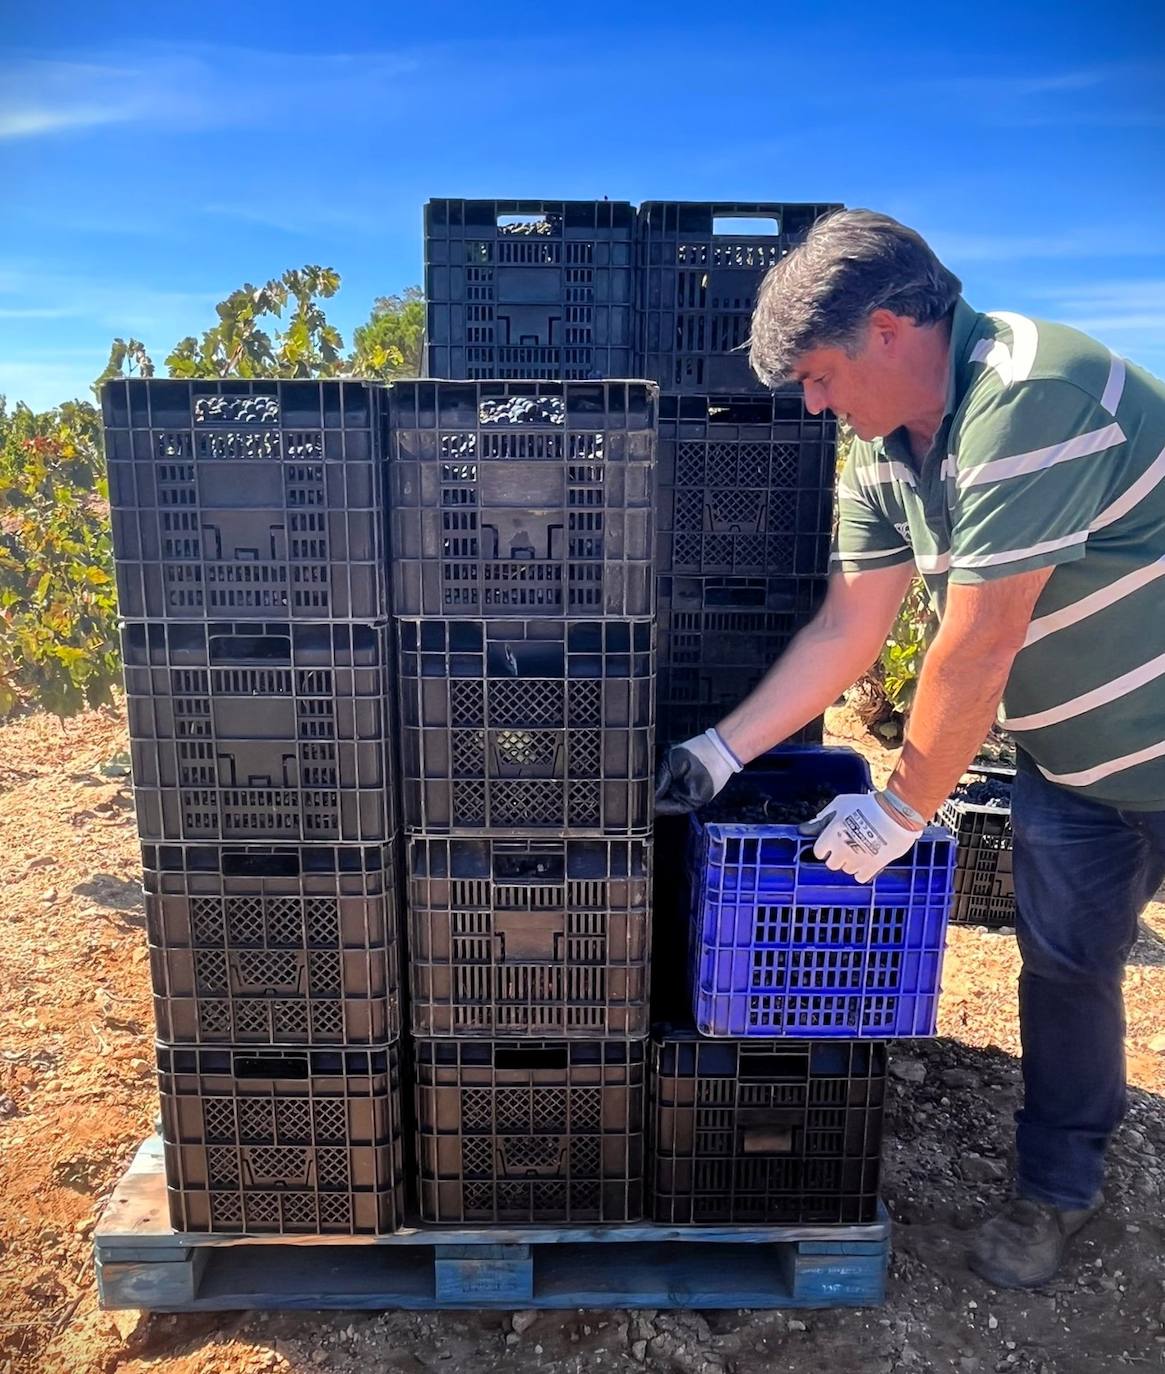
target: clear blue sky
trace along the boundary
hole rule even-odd
[[[212,323],[214,303],[235,287],[311,261],[339,269],[344,286],[328,311],[348,337],[378,296],[421,281],[421,205],[431,195],[710,199],[835,200],[887,210],[922,230],[962,279],[978,309],[1012,309],[1076,323],[1165,376],[1165,4],[1134,0],[1119,4],[881,5],[844,0],[829,4],[556,3],[248,3],[113,7],[85,0],[20,5],[8,0],[0,40],[0,391],[41,408],[86,391],[116,334],[142,337],[159,362],[178,338]]]

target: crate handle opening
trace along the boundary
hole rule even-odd
[[[742,1151],[744,1155],[792,1154],[795,1150],[795,1127],[774,1125],[755,1125],[744,1128],[741,1133]]]
[[[287,664],[291,663],[291,641],[289,637],[268,635],[260,636],[229,635],[212,637],[210,641],[210,663],[223,664],[256,661],[266,661]]]
[[[253,853],[224,851],[221,858],[223,876],[294,877],[301,873],[300,856],[294,852]]]
[[[544,232],[548,233],[553,230],[556,217],[545,211],[531,213],[521,213],[497,214],[496,221],[498,230],[502,232],[519,233],[528,226],[533,227],[544,225],[549,226]]]
[[[240,1054],[234,1057],[234,1076],[241,1079],[287,1079],[306,1080],[310,1075],[309,1061],[307,1055],[289,1055],[253,1056]]]
[[[775,216],[762,214],[752,215],[738,215],[728,216],[713,216],[713,232],[715,236],[727,235],[749,237],[780,236],[780,222]]]
[[[528,1047],[498,1049],[494,1056],[494,1064],[496,1069],[526,1070],[565,1069],[568,1064],[568,1051],[566,1046],[541,1048]]]

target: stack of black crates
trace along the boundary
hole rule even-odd
[[[652,870],[655,667],[654,471],[658,396],[634,365],[634,207],[614,202],[547,203],[442,200],[426,206],[427,372],[438,382],[393,385],[392,474],[395,589],[401,644],[404,793],[421,1216],[433,1222],[619,1222],[642,1218]]]
[[[130,733],[156,1013],[162,1126],[172,1221],[177,1230],[304,1234],[390,1231],[400,1222],[403,1195],[397,854],[391,726],[394,700],[385,554],[380,392],[360,382],[207,382],[132,380],[107,383],[103,401]]]
[[[662,387],[658,479],[659,670],[658,737],[662,748],[715,725],[755,684],[820,604],[828,569],[836,446],[835,419],[806,411],[798,387],[772,393],[750,372],[747,350],[752,314],[763,277],[804,235],[819,216],[837,207],[827,205],[651,202],[640,205],[637,220],[637,315],[641,368]],[[798,738],[820,740],[820,721]]]
[[[114,380],[103,394],[136,803],[142,841],[170,1212],[180,1232],[391,1233],[410,1209],[431,1224],[846,1220],[811,1169],[817,1135],[796,1134],[795,1149],[809,1162],[801,1194],[743,1198],[729,1185],[745,1156],[790,1150],[789,1116],[806,1094],[847,1094],[874,1069],[856,1049],[698,1040],[686,1005],[684,826],[655,827],[652,784],[660,750],[713,724],[754,684],[819,604],[828,565],[834,424],[754,382],[743,350],[761,277],[805,232],[825,206],[432,201],[426,209],[427,379],[395,382]],[[413,1087],[412,1165],[405,1168],[402,1081]],[[409,971],[402,985],[397,912],[403,890]],[[656,841],[675,859],[653,884]]]
[[[654,887],[651,961],[655,1031],[648,1050],[647,1193],[640,1199],[633,1163],[641,1148],[639,1132],[648,960],[649,845],[643,813],[620,815],[637,838],[612,840],[610,805],[602,840],[582,839],[589,819],[556,812],[570,838],[525,870],[554,880],[525,891],[510,880],[529,841],[460,842],[465,881],[450,880],[455,851],[409,837],[413,1024],[419,1035],[467,1035],[471,1012],[434,1014],[432,989],[474,985],[484,1015],[488,963],[495,1017],[526,1034],[557,1028],[561,1043],[503,1047],[507,1064],[546,1063],[541,1086],[521,1066],[506,1079],[535,1136],[476,1155],[507,1175],[505,1210],[486,1181],[458,1195],[436,1170],[425,1140],[427,1059],[442,1043],[418,1041],[422,1192],[427,1217],[444,1220],[614,1220],[646,1213],[661,1222],[873,1220],[880,1122],[843,1108],[873,1073],[877,1046],[700,1042],[689,1027],[683,819],[655,826],[658,847],[673,856]],[[653,565],[658,604],[655,710],[656,753],[714,724],[753,686],[821,603],[828,567],[836,438],[833,418],[809,415],[796,389],[772,394],[753,377],[746,356],[751,317],[763,276],[831,205],[719,204],[441,200],[426,208],[427,371],[431,377],[563,379],[563,393],[600,378],[643,377],[660,387]],[[608,495],[604,543],[569,548],[563,573],[611,617],[641,615],[650,605],[610,563],[637,554]],[[586,1053],[597,1085],[600,1041],[564,1038],[606,1034],[630,1093],[608,1111],[597,1088],[586,1118],[613,1128],[602,1142],[579,1130],[562,1079]],[[473,536],[505,550],[519,530],[528,563],[515,587],[533,579],[549,535],[515,520],[485,532],[434,514],[451,558]],[[561,942],[567,1004],[533,1013],[515,1006],[536,975],[545,1001],[555,972],[538,927]],[[457,606],[474,582],[487,597],[489,569],[464,567],[442,586],[443,605]],[[415,795],[406,766],[406,825],[423,809],[450,824],[448,800]],[[853,1132],[861,1134],[863,1178],[833,1179],[837,1150],[853,1152]],[[578,1148],[616,1170],[597,1190],[571,1154]],[[473,498],[420,494],[410,497],[432,511],[467,510]],[[506,973],[500,951],[537,949],[540,965]],[[450,891],[473,938],[458,943],[447,934]],[[494,1086],[498,1062],[482,1044],[474,1084]],[[439,984],[430,968],[436,905],[446,969]],[[577,864],[585,853],[605,887],[571,880],[572,853]],[[467,1051],[446,1041],[449,1083]],[[421,576],[398,565],[397,601]],[[446,865],[437,882],[419,867],[436,853]],[[568,718],[562,747],[568,756],[582,720]],[[483,382],[478,397],[510,395],[501,381]],[[539,484],[526,481],[524,499],[547,508]],[[452,646],[434,638],[433,676]],[[555,904],[554,922],[534,919],[538,901]],[[474,397],[468,388],[437,384],[437,395]],[[822,1102],[839,1103],[840,1122],[826,1122]],[[550,1136],[536,1118],[555,1104]],[[403,658],[407,751],[409,671]],[[449,1120],[446,1159],[459,1147]],[[820,741],[820,720],[799,737]],[[398,561],[406,531],[394,525]],[[529,621],[508,632],[526,641]],[[504,893],[507,930],[497,931]],[[570,935],[592,929],[589,945]],[[441,743],[443,767],[454,745]]]

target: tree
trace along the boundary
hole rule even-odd
[[[354,350],[349,360],[349,367],[354,375],[371,378],[389,379],[395,376],[417,376],[421,374],[426,311],[422,289],[413,285],[398,295],[380,297],[375,301],[369,321],[355,329],[353,337]]]
[[[258,288],[249,283],[233,292],[215,307],[219,323],[203,333],[200,340],[190,335],[179,342],[165,360],[170,376],[186,378],[239,377],[243,378],[335,376],[342,371],[343,340],[337,329],[329,323],[316,298],[329,299],[339,290],[341,278],[334,269],[310,265],[298,270],[292,268]],[[291,313],[286,328],[273,337],[261,324],[268,316],[280,319],[290,305]]]
[[[22,404],[10,414],[0,398],[0,617],[0,717],[34,701],[61,715],[108,700],[121,675],[116,640],[116,603],[108,513],[108,495],[97,408],[87,402],[73,402],[38,415]]]
[[[138,340],[131,338],[127,340],[116,338],[111,345],[110,356],[105,368],[93,385],[94,392],[98,392],[101,385],[104,381],[117,377],[138,375],[142,377],[153,377],[155,370],[153,362],[146,350],[145,345]]]

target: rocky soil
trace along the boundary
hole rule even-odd
[[[960,928],[950,934],[939,1040],[896,1045],[886,1153],[886,1199],[895,1223],[890,1295],[885,1308],[870,1311],[337,1314],[162,1316],[99,1312],[94,1299],[89,1237],[103,1202],[155,1117],[147,964],[130,793],[118,761],[126,746],[119,712],[94,712],[65,723],[37,714],[0,729],[0,1326],[0,1372],[241,1374],[245,1371],[561,1371],[566,1374],[645,1370],[657,1374],[766,1374],[776,1371],[888,1374],[899,1371],[1042,1374],[1165,1368],[1165,904],[1153,904],[1127,975],[1131,1112],[1114,1145],[1105,1212],[1078,1239],[1064,1273],[1044,1290],[1023,1295],[994,1292],[963,1265],[963,1231],[1006,1195],[1011,1118],[1019,1097],[1014,991],[1018,962],[1013,936]],[[838,739],[857,743],[884,769],[888,755],[868,745],[848,714],[833,714]]]

